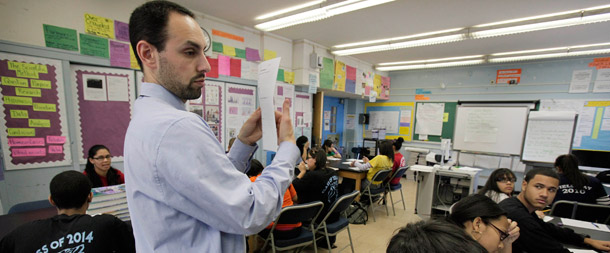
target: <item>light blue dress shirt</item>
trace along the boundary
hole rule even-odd
[[[245,252],[245,235],[256,233],[265,228],[277,215],[281,209],[284,193],[291,181],[299,151],[295,144],[288,142],[281,143],[274,160],[255,181],[251,182],[245,174],[252,156],[257,147],[243,144],[237,138],[228,156],[209,127],[201,117],[185,110],[184,104],[180,99],[160,85],[143,82],[141,94],[135,103],[134,113],[126,134],[124,157],[127,197],[138,252]]]

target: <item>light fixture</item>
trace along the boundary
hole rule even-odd
[[[273,12],[262,15],[255,18],[255,20],[262,20],[270,18],[277,16],[295,11],[313,6],[324,2],[327,0],[316,0],[318,1],[313,1],[287,8]]]
[[[288,16],[255,25],[255,28],[265,31],[271,31],[299,24],[317,21],[323,19],[349,12],[389,2],[396,1],[394,0],[347,0],[338,3],[319,8]]]
[[[454,42],[472,39],[484,38],[536,31],[564,27],[610,21],[610,5],[605,5],[585,9],[568,11],[536,16],[503,21],[479,25],[471,27],[424,33],[425,39],[417,39],[421,34],[392,38],[344,44],[333,46],[337,50],[332,50],[331,53],[341,56],[375,52],[415,47]]]
[[[418,60],[397,62],[379,63],[375,69],[381,71],[411,70],[461,66],[482,64],[487,63],[497,63],[523,61],[531,60],[578,56],[606,54],[610,54],[610,43],[599,43],[595,44],[580,45],[540,49],[507,52],[495,53],[487,55],[474,55],[422,60]]]

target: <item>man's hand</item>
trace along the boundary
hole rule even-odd
[[[584,241],[584,243],[589,245],[598,250],[603,251],[610,251],[610,241],[605,241],[597,240],[589,238],[585,238]]]
[[[283,113],[275,112],[276,121],[278,136],[278,144],[279,144],[285,141],[288,141],[296,145],[296,143],[293,131],[293,126],[291,121],[290,112],[290,100],[286,99],[284,100],[282,112]]]
[[[251,114],[242,127],[238,136],[238,139],[243,143],[247,145],[253,146],[257,141],[261,139],[262,135],[261,109],[259,107],[256,111]],[[277,113],[276,116],[277,119]]]

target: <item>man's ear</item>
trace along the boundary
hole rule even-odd
[[[521,192],[525,191],[525,190],[527,187],[528,182],[524,180],[523,179],[521,190]]]
[[[51,195],[49,195],[48,200],[52,206],[56,206],[55,202],[53,201]]]
[[[158,52],[155,46],[143,40],[141,40],[137,43],[136,47],[137,53],[142,63],[143,67],[145,66],[150,69],[155,69],[157,68]]]
[[[94,193],[90,192],[87,198],[87,203],[91,203],[92,202],[93,194]]]

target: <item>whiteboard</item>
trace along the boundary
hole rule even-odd
[[[560,155],[566,154],[570,153],[576,116],[576,113],[572,111],[540,111],[530,113],[527,127],[521,160],[523,161],[549,163],[554,163],[555,159]]]
[[[512,107],[476,106],[459,106],[457,110],[454,140],[454,149],[458,150],[487,153],[521,155],[523,139],[529,110],[528,106]]]

